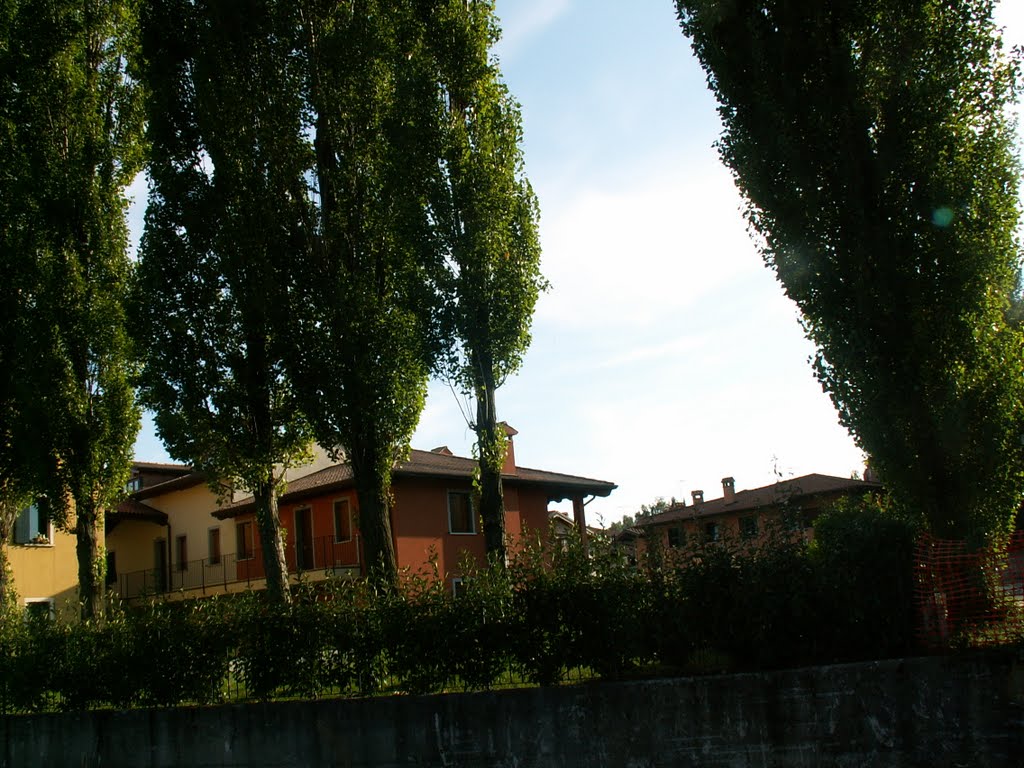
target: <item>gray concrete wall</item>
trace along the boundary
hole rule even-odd
[[[844,665],[767,673],[436,696],[239,705],[215,707],[6,717],[0,721],[0,768],[31,766],[153,766],[335,766],[368,767],[427,766],[529,768],[536,766],[652,768],[666,766],[749,768],[908,766],[987,768],[1024,766],[1024,666],[1007,654],[954,659],[931,658]]]

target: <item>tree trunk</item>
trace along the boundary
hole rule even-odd
[[[353,446],[349,456],[354,473],[359,507],[359,525],[368,578],[389,589],[397,584],[397,566],[391,519],[390,486],[391,463],[388,458],[382,457],[377,446]]]
[[[103,516],[102,512],[91,499],[76,500],[75,511],[77,519],[75,529],[78,566],[79,598],[81,616],[82,620],[103,619],[104,609],[105,580],[102,573],[98,532]]]
[[[16,507],[7,503],[0,503],[0,616],[4,615],[3,610],[9,603],[13,603],[15,598],[13,576],[10,570],[8,558],[8,544],[11,538],[14,524],[18,511]]]
[[[260,533],[262,556],[266,581],[266,589],[271,601],[279,603],[289,603],[291,599],[284,545],[282,539],[277,496],[272,484],[268,483],[259,486],[254,492],[254,499],[256,503],[256,518]]]
[[[479,463],[480,515],[482,519],[485,544],[488,559],[503,568],[507,565],[507,556],[505,536],[505,516],[501,473],[505,456],[505,444],[504,435],[499,435],[496,417],[494,380],[491,365],[481,364],[474,367],[477,410],[475,429],[478,443]]]

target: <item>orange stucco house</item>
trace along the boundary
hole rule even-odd
[[[118,569],[110,584],[124,599],[155,592],[201,594],[261,588],[264,572],[252,497],[220,500],[199,475],[181,465],[139,465],[140,486],[108,522],[107,540]],[[432,557],[439,572],[455,586],[460,578],[458,567],[466,552],[481,562],[484,554],[483,534],[473,504],[471,486],[476,460],[453,455],[446,447],[428,451],[413,450],[407,460],[396,465],[392,477],[392,528],[398,568],[424,572]],[[330,462],[322,457],[303,474],[291,479],[279,501],[279,514],[284,528],[289,572],[313,581],[334,574],[362,575],[366,565],[359,533],[357,501],[350,464]],[[509,447],[502,473],[506,514],[506,531],[512,543],[526,531],[547,532],[549,503],[566,500],[573,501],[576,523],[585,530],[584,503],[588,497],[609,495],[617,486],[610,482],[517,466],[512,431],[509,427]],[[155,484],[154,466],[175,474]]]
[[[723,493],[720,498],[705,500],[703,491],[693,491],[691,503],[676,502],[666,511],[638,521],[634,528],[624,531],[620,538],[625,546],[635,546],[638,553],[646,550],[656,540],[664,552],[685,547],[688,543],[714,541],[722,539],[745,540],[759,539],[775,526],[810,541],[813,537],[813,528],[816,517],[841,498],[859,496],[883,488],[878,482],[818,474],[810,474],[757,488],[737,491],[733,477],[722,478]]]

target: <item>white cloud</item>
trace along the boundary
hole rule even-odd
[[[508,0],[499,0],[496,10],[501,23],[502,37],[496,51],[500,59],[511,58],[531,38],[535,36],[551,25],[570,8],[571,0],[517,0],[513,3]]]
[[[763,269],[757,251],[746,233],[740,210],[740,199],[729,174],[709,152],[688,162],[679,157],[663,157],[658,167],[632,168],[628,178],[605,178],[584,188],[561,205],[545,208],[542,221],[543,271],[552,284],[552,291],[541,299],[537,320],[566,328],[652,327],[662,315],[722,290],[723,285],[742,273],[755,273]]]

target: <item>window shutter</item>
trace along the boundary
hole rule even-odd
[[[24,544],[30,542],[30,515],[33,507],[27,507],[20,512],[16,520],[14,532],[15,536],[14,540],[16,544]]]

